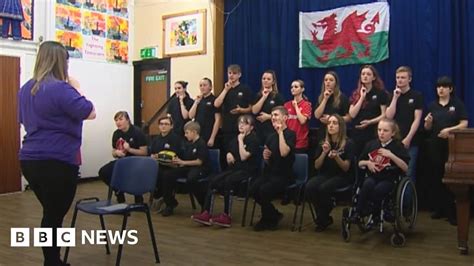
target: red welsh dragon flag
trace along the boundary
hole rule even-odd
[[[300,12],[300,55],[299,66],[302,68],[311,67],[324,68],[334,66],[352,64],[362,64],[378,62],[387,59],[389,54],[388,50],[389,6],[387,2],[377,2],[375,3],[349,6],[325,11],[311,12]]]

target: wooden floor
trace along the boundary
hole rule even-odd
[[[301,232],[291,232],[289,228],[293,206],[278,206],[285,215],[280,230],[269,232],[254,232],[251,227],[241,228],[240,221],[243,202],[237,200],[234,205],[234,223],[232,228],[224,229],[213,227],[204,227],[194,223],[189,218],[192,213],[189,198],[185,195],[178,195],[179,205],[174,216],[165,218],[153,213],[153,221],[161,259],[163,265],[383,265],[474,265],[473,255],[460,256],[456,248],[456,228],[441,220],[431,220],[428,213],[421,211],[415,232],[407,236],[407,245],[403,248],[392,248],[389,241],[391,229],[387,226],[387,232],[381,233],[371,232],[361,235],[356,228],[352,228],[352,238],[350,243],[342,242],[339,225],[341,208],[337,208],[333,213],[336,223],[323,233],[315,233],[312,226],[308,226]],[[26,192],[0,196],[0,265],[42,265],[42,253],[40,248],[10,248],[10,227],[37,227],[42,215],[40,205],[31,191]],[[125,246],[122,258],[122,265],[153,265],[153,253],[150,243],[144,215],[136,214],[130,218],[129,228],[138,230],[139,243],[134,246]],[[104,246],[79,245],[71,250],[69,261],[72,265],[114,265],[117,246],[112,246],[112,255],[106,255]],[[106,188],[100,181],[79,184],[76,199],[93,196],[106,197]],[[77,231],[84,229],[99,229],[98,217],[80,214],[77,223]],[[119,229],[121,222],[120,217],[106,217],[107,229]],[[69,225],[72,214],[70,210],[63,225]],[[217,199],[216,206],[222,206],[222,199]],[[307,211],[306,221],[311,220]],[[471,246],[474,240],[471,233]]]

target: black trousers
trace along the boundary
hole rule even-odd
[[[116,160],[112,161],[110,161],[110,162],[101,167],[98,173],[99,176],[102,181],[109,186],[111,181],[112,176],[114,167]]]
[[[329,215],[333,207],[333,204],[331,199],[336,189],[349,185],[349,181],[348,177],[336,176],[319,175],[310,179],[306,185],[305,192],[305,198],[312,203],[315,208],[317,216],[318,221],[326,221],[329,219]]]
[[[274,222],[277,218],[278,212],[274,206],[271,201],[284,193],[289,183],[288,177],[276,176],[271,176],[265,175],[256,179],[250,188],[250,193],[261,207],[262,220],[266,223],[270,223]]]
[[[393,181],[391,180],[380,179],[376,179],[372,177],[367,177],[364,181],[359,194],[357,205],[357,209],[360,215],[364,216],[368,215],[370,211],[368,207],[369,202],[372,202],[374,205],[374,211],[379,211],[381,207],[381,203],[392,190],[394,185]]]
[[[22,171],[30,186],[41,204],[43,208],[43,216],[41,222],[41,227],[49,228],[53,228],[53,247],[43,247],[44,263],[45,266],[54,266],[61,265],[60,254],[60,248],[56,246],[56,229],[62,226],[63,220],[70,207],[75,195],[76,191],[78,175],[78,166],[55,160],[24,160],[20,162]]]
[[[230,195],[231,191],[236,191],[239,187],[243,180],[248,179],[250,175],[247,171],[243,170],[238,170],[230,169],[215,175],[210,178],[205,200],[204,210],[210,211],[211,205],[211,201],[213,190],[216,190],[224,193],[224,212],[228,215],[230,215]]]
[[[162,190],[164,202],[165,202],[167,206],[176,206],[177,202],[174,196],[174,192],[176,187],[176,180],[179,178],[187,178],[187,186],[190,191],[195,197],[201,206],[204,206],[205,188],[204,188],[206,184],[200,183],[198,181],[199,179],[204,178],[207,173],[203,172],[202,168],[198,166],[193,166],[189,167],[185,166],[186,167],[181,167],[168,169],[163,171],[161,181]]]
[[[455,212],[454,195],[442,181],[445,171],[445,164],[448,158],[449,153],[448,142],[446,139],[435,138],[428,140],[427,151],[429,164],[428,173],[429,182],[432,188],[430,191],[431,207],[435,211],[437,211],[449,217],[455,217]]]

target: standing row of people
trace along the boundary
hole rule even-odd
[[[295,133],[295,152],[312,154],[316,149],[315,158],[319,165],[316,170],[322,166],[322,154],[331,158],[344,158],[342,165],[350,164],[353,158],[359,158],[365,145],[377,136],[377,124],[385,117],[395,120],[400,128],[401,143],[407,148],[410,158],[408,162],[408,174],[414,182],[419,140],[419,131],[423,109],[423,99],[421,93],[409,87],[412,77],[411,69],[405,66],[399,67],[396,72],[396,87],[391,96],[385,89],[382,80],[373,66],[367,65],[361,68],[358,86],[349,99],[341,92],[338,75],[330,70],[324,77],[320,94],[314,109],[314,115],[323,124],[318,132],[318,147],[309,147],[309,129],[308,122],[311,118],[312,109],[311,104],[304,95],[305,86],[303,80],[295,80],[291,85],[292,100],[285,102],[278,89],[275,71],[265,71],[262,76],[262,88],[254,99],[251,90],[240,82],[241,72],[239,65],[231,65],[228,69],[228,81],[218,98],[212,94],[212,81],[206,78],[200,81],[201,93],[194,102],[186,91],[187,83],[183,81],[175,82],[176,97],[172,99],[168,108],[168,115],[174,124],[173,129],[175,135],[182,136],[182,124],[193,118],[200,126],[200,137],[208,147],[221,147],[224,158],[223,163],[229,163],[227,156],[233,142],[239,135],[239,116],[253,114],[256,121],[249,122],[258,137],[261,146],[265,145],[266,139],[275,132],[271,114],[274,107],[283,105],[287,113],[285,125]],[[428,154],[447,154],[447,145],[445,140],[449,131],[467,126],[467,116],[463,104],[450,93],[440,94],[447,88],[448,92],[454,92],[453,83],[446,77],[442,77],[437,84],[438,95],[442,101],[431,105],[425,120],[425,129],[435,131],[430,134],[430,141],[445,143],[444,150],[441,144],[431,146],[434,148],[439,147],[439,151]],[[437,197],[441,203],[432,206],[434,210],[433,219],[444,215],[453,220],[453,209],[445,206],[447,202],[452,202],[449,193],[441,183],[442,172],[440,172],[432,182],[443,197]],[[327,137],[327,129],[337,126],[344,128],[343,132],[352,138],[346,142],[331,143],[333,137]],[[329,183],[334,189],[348,182],[337,182],[331,179]],[[444,165],[443,158],[430,156],[432,161],[436,161],[436,165]],[[216,144],[219,129],[221,122],[222,145]],[[329,218],[323,213],[320,224],[328,224]],[[325,143],[329,143],[329,147],[335,146],[332,152],[325,154],[328,144],[321,146]],[[345,128],[352,121],[353,128],[348,135]],[[452,115],[446,116],[443,112],[445,108]],[[436,109],[440,104],[443,108]],[[159,192],[156,197],[162,197]],[[332,116],[332,121],[328,120]],[[433,122],[436,126],[432,127]]]

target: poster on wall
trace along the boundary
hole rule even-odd
[[[108,16],[107,21],[107,37],[108,39],[124,41],[127,42],[128,40],[128,20],[119,17],[113,16]]]
[[[106,58],[108,62],[125,63],[129,62],[128,61],[128,44],[127,42],[112,40],[107,39],[106,44]]]
[[[71,58],[81,58],[87,60],[121,63],[128,63],[128,48],[129,32],[128,9],[128,1],[122,0],[56,0],[56,39],[65,45],[69,53]]]
[[[88,11],[84,11],[83,14],[82,27],[82,31],[83,35],[96,36],[104,38],[106,33],[106,15],[102,13],[92,12]]]
[[[60,30],[56,30],[56,40],[60,42],[64,45],[68,52],[70,57],[73,58],[82,58],[83,56],[83,39],[82,35],[78,32],[66,31]]]
[[[21,0],[22,7],[23,11],[23,15],[24,19],[21,24],[21,35],[22,39],[27,40],[33,40],[34,26],[34,0]],[[3,26],[3,22],[1,17],[0,19],[0,28],[4,27]],[[8,35],[10,37],[12,36],[11,27],[10,28]]]
[[[108,3],[107,8],[107,12],[112,15],[128,18],[128,0],[107,0]]]
[[[83,8],[86,9],[93,11],[101,12],[102,13],[106,13],[107,11],[107,5],[106,0],[85,0],[85,1],[83,4]]]

